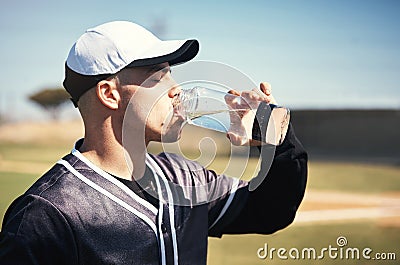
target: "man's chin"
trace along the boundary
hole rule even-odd
[[[181,134],[182,130],[183,127],[186,122],[180,118],[168,126],[161,134],[161,137],[160,142],[165,143],[173,143],[177,141],[181,138]]]
[[[158,142],[165,143],[173,143],[178,141],[181,137],[181,131],[180,129],[177,131],[173,131],[175,132],[169,131],[165,134],[162,135],[160,141]]]

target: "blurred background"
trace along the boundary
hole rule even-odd
[[[334,245],[338,236],[346,236],[349,247],[370,247],[376,252],[397,253],[397,261],[385,261],[384,264],[397,264],[400,257],[400,48],[400,1],[379,1],[359,0],[315,1],[136,1],[17,1],[1,1],[0,32],[1,37],[0,50],[2,86],[0,92],[0,221],[9,204],[64,154],[68,153],[75,140],[84,135],[77,111],[61,91],[66,57],[71,46],[86,29],[113,20],[128,20],[141,24],[163,39],[197,38],[200,42],[200,52],[196,59],[222,62],[238,69],[249,76],[256,83],[267,81],[272,84],[273,93],[279,103],[291,109],[293,124],[298,136],[310,154],[310,173],[306,196],[295,222],[288,228],[272,235],[225,236],[221,239],[210,239],[208,264],[263,264],[267,263],[320,264],[344,263],[340,259],[283,260],[257,257],[257,250],[267,244],[271,247],[297,248],[312,247],[318,249]],[[208,136],[210,132],[187,127],[183,133],[182,147],[189,156],[196,157],[199,148],[192,139]],[[226,161],[226,151],[222,148],[211,167],[220,171]],[[226,146],[225,135],[215,134],[213,139],[217,145]],[[372,264],[370,260],[346,260],[345,264]],[[237,157],[238,162],[249,163],[249,167],[257,167],[253,160]],[[150,152],[160,152],[160,146],[152,145]]]

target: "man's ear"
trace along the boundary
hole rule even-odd
[[[104,105],[110,109],[114,110],[118,109],[119,104],[120,100],[121,99],[120,94],[117,89],[116,83],[112,80],[101,80],[97,85],[96,90],[97,96],[102,104]]]

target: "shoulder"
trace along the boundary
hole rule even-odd
[[[31,194],[25,194],[16,200],[9,209],[6,217],[4,218],[2,230],[0,232],[0,245],[8,247],[0,248],[0,260],[10,262],[6,264],[31,264],[31,262],[43,264],[74,264],[73,260],[77,257],[75,246],[75,238],[71,226],[61,211],[56,207],[51,202],[40,196]],[[62,252],[68,252],[68,255],[63,255]]]
[[[27,191],[12,202],[7,211],[4,217],[3,226],[13,220],[14,224],[19,224],[23,222],[23,220],[28,220],[32,218],[38,218],[37,222],[42,218],[53,215],[53,217],[58,214],[62,219],[63,216],[60,205],[68,200],[65,200],[66,196],[73,196],[74,190],[79,188],[76,184],[76,178],[62,165],[56,164],[30,186]]]
[[[4,218],[3,225],[3,230],[8,233],[14,234],[17,236],[28,236],[36,234],[46,233],[46,231],[50,231],[62,226],[64,230],[66,225],[68,226],[66,219],[59,209],[52,203],[48,200],[40,196],[32,194],[24,194],[15,200],[10,206]]]
[[[195,161],[192,161],[181,156],[176,154],[170,153],[161,153],[157,155],[150,155],[151,157],[157,164],[162,170],[166,177],[170,179],[176,183],[180,183],[184,185],[189,184],[185,182],[201,184],[205,184],[209,181],[206,180],[212,175],[216,176],[215,172],[207,169],[200,164]]]
[[[248,182],[233,178],[223,174],[219,175],[214,170],[205,168],[197,162],[186,159],[176,154],[168,153],[161,153],[158,155],[150,155],[157,163],[163,171],[163,172],[172,182],[186,186],[202,186],[209,190],[219,189],[221,190],[230,189],[234,185],[238,185],[239,187],[246,186]]]
[[[77,180],[71,172],[62,164],[57,163],[44,174],[27,190],[23,196],[33,195],[47,200],[51,202],[65,193],[65,191],[76,185]],[[73,164],[75,158],[70,155],[66,155],[63,159],[68,161]]]
[[[165,166],[174,167],[174,169],[185,170],[192,170],[199,171],[204,170],[204,167],[198,163],[194,161],[185,158],[179,155],[172,153],[166,153],[164,152],[157,155],[150,155],[153,159],[157,161],[157,163],[165,165]]]

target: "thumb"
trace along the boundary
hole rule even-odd
[[[266,102],[269,104],[277,104],[277,102],[273,96],[272,95],[272,89],[270,84],[266,82],[262,82],[261,84],[260,82],[260,89],[266,96]]]
[[[268,96],[271,95],[272,91],[272,89],[270,84],[266,82],[262,82],[261,84],[260,82],[260,90],[265,94]]]

